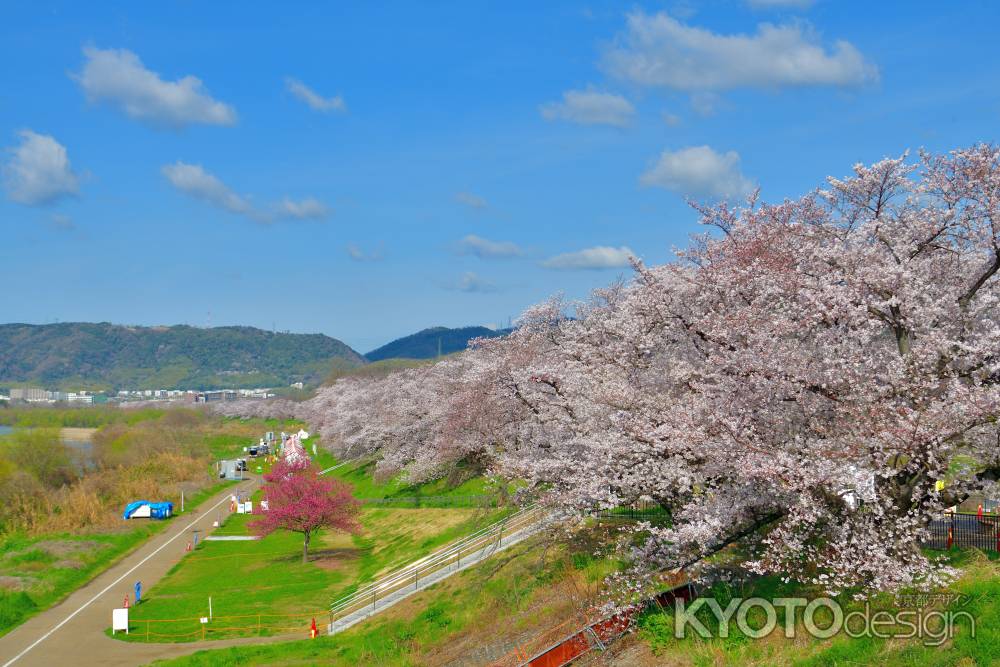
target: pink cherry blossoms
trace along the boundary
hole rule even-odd
[[[637,264],[635,280],[596,291],[586,303],[569,304],[557,298],[528,310],[513,333],[503,338],[477,341],[460,357],[375,380],[342,379],[295,408],[340,455],[378,455],[382,472],[434,477],[456,461],[473,461],[486,470],[527,481],[538,499],[575,513],[651,497],[671,513],[670,528],[643,527],[643,541],[632,553],[639,576],[669,567],[690,566],[738,541],[748,570],[781,573],[838,590],[857,588],[884,590],[940,582],[945,575],[916,546],[931,517],[974,492],[991,488],[1000,474],[1000,155],[996,146],[979,145],[947,154],[882,160],[796,200],[767,205],[752,196],[743,206],[697,206],[709,233],[696,237],[674,262],[653,268]]]

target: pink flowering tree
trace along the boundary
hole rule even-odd
[[[709,232],[698,237],[668,265],[635,265],[636,279],[597,291],[583,304],[554,299],[529,309],[509,336],[478,342],[460,356],[377,380],[343,379],[295,408],[295,414],[323,432],[323,441],[343,456],[375,455],[384,474],[405,471],[418,478],[440,475],[457,461],[475,459],[494,472],[526,481],[537,499],[572,514],[649,498],[667,509],[672,525],[646,527],[630,542],[637,584],[664,568],[698,568],[711,554],[739,542],[746,569],[812,581],[834,591],[853,589],[889,590],[944,581],[949,574],[917,548],[933,516],[974,493],[996,493],[1000,459],[1000,150],[985,144],[945,154],[894,158],[864,166],[800,198],[768,205],[752,195],[745,203],[695,206]]]
[[[357,520],[360,504],[352,495],[350,487],[342,481],[320,477],[317,468],[308,461],[292,463],[280,459],[265,477],[264,496],[268,504],[267,511],[258,506],[255,510],[256,519],[248,525],[255,534],[265,536],[277,530],[285,530],[301,533],[303,537],[303,563],[307,562],[309,545],[312,535],[323,528],[355,533],[361,529]]]

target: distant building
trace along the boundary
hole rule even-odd
[[[42,402],[50,400],[49,392],[44,389],[36,388],[14,388],[10,390],[10,400],[21,400],[31,402]]]

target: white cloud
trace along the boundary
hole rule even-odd
[[[661,116],[664,123],[671,127],[675,127],[681,124],[682,120],[680,116],[669,112],[663,112]]]
[[[754,184],[742,174],[739,167],[740,155],[733,150],[722,155],[706,145],[681,149],[676,151],[663,151],[656,163],[639,179],[643,185],[660,187],[690,196],[704,196],[724,198],[742,196],[753,190]]]
[[[546,268],[561,270],[596,270],[628,267],[635,254],[630,248],[623,246],[618,248],[605,246],[598,246],[575,252],[560,254],[543,261],[541,265]]]
[[[328,98],[323,97],[317,93],[312,89],[297,79],[286,77],[286,88],[297,98],[305,103],[314,110],[324,112],[335,111],[342,112],[346,111],[346,105],[343,99],[340,95]]]
[[[691,95],[690,100],[691,107],[694,112],[700,116],[707,117],[715,115],[722,100],[719,95],[711,92],[696,92]]]
[[[351,259],[358,262],[373,261],[380,261],[383,257],[382,247],[380,247],[374,251],[370,252],[366,252],[355,244],[351,243],[346,246],[347,253]]]
[[[843,40],[835,41],[831,50],[827,50],[813,31],[799,23],[783,25],[760,24],[755,34],[720,34],[687,25],[663,13],[652,15],[636,12],[628,17],[626,32],[606,54],[605,65],[614,75],[637,84],[689,91],[730,89],[748,87],[773,88],[816,85],[856,86],[878,79],[878,71],[853,45]]]
[[[546,120],[566,120],[585,125],[601,124],[624,127],[630,123],[635,111],[633,105],[623,97],[619,95],[589,89],[585,90],[570,90],[563,93],[563,101],[543,104],[539,110]]]
[[[494,241],[474,235],[468,235],[457,243],[457,251],[461,254],[470,254],[482,258],[508,258],[522,255],[523,251],[516,243],[504,241]]]
[[[751,8],[758,9],[786,8],[801,9],[808,9],[813,5],[815,0],[745,0]]]
[[[236,123],[237,115],[233,107],[212,98],[198,78],[188,75],[174,81],[163,80],[156,72],[148,70],[135,53],[124,49],[100,49],[93,47],[84,47],[86,61],[82,71],[74,77],[90,101],[95,102],[106,101],[119,107],[130,117],[155,125],[174,127],[182,127],[193,124],[232,125]]]
[[[39,205],[51,203],[65,197],[79,194],[79,177],[72,171],[66,148],[51,136],[39,134],[27,129],[19,132],[22,144],[7,151],[12,155],[2,166],[3,184],[9,198],[13,201],[28,205]]]
[[[259,209],[252,205],[249,199],[236,193],[214,175],[207,171],[200,165],[188,164],[179,161],[171,165],[166,165],[161,168],[161,172],[176,189],[187,195],[263,224],[268,224],[281,220],[295,219],[300,220],[314,220],[326,217],[329,213],[328,206],[313,198],[307,198],[297,202],[286,197],[278,204],[270,209]]]
[[[475,194],[465,191],[456,193],[455,198],[456,201],[469,207],[475,209],[485,209],[488,205],[485,199]]]
[[[304,220],[314,220],[326,218],[330,213],[329,207],[315,198],[307,198],[297,202],[286,197],[282,201],[278,208],[278,216]]]
[[[452,286],[452,289],[470,293],[480,293],[493,292],[497,290],[496,286],[492,283],[482,278],[473,272],[466,272],[457,283]]]
[[[241,215],[253,216],[255,212],[253,208],[247,200],[234,192],[214,175],[208,172],[200,165],[187,164],[179,161],[172,165],[166,165],[160,170],[175,188],[190,196]]]

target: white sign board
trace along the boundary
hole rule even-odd
[[[203,624],[207,624],[209,621],[208,617],[200,617],[200,623]]]
[[[244,503],[241,502],[237,504],[237,513],[240,514],[245,514],[246,512]]]
[[[269,507],[268,501],[266,500],[262,500],[260,505],[262,510],[264,511],[268,511]]]
[[[113,635],[116,631],[123,630],[128,634],[129,625],[128,616],[129,609],[127,608],[119,608],[113,609],[112,617],[112,625]]]
[[[252,501],[248,501],[244,504],[245,506],[245,513],[250,514],[252,514],[252,508],[253,504]]]

